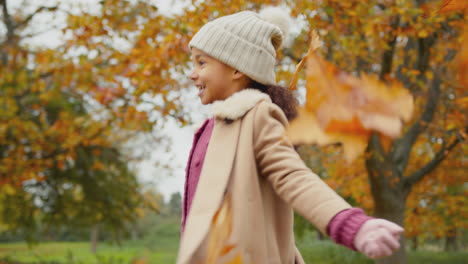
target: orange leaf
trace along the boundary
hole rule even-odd
[[[290,86],[290,90],[296,90],[296,89],[299,73],[305,64],[306,58],[303,58],[296,67],[295,73],[293,75]],[[320,39],[315,29],[311,33],[311,44],[309,48],[308,54],[316,50],[322,46]]]
[[[378,132],[390,138],[394,138],[400,135],[402,128],[402,121],[408,121],[411,117],[413,110],[413,99],[410,93],[396,80],[390,80],[388,84],[381,81],[376,77],[364,74],[359,78],[342,71],[332,64],[314,53],[314,44],[311,43],[307,56],[306,87],[307,91],[306,102],[297,119],[292,122],[287,133],[293,143],[312,143],[323,145],[339,142],[343,144],[345,155],[348,161],[352,160],[365,150],[368,139],[372,132]]]
[[[461,49],[459,55],[459,66],[458,75],[460,83],[464,88],[468,87],[468,23],[465,23],[463,36],[462,39]]]
[[[333,119],[330,121],[325,129],[325,131],[330,132],[334,132],[353,133],[360,133],[365,134],[369,133],[369,131],[365,129],[359,119],[355,116],[354,116],[352,120],[348,121],[341,121]]]
[[[238,255],[231,261],[226,262],[226,264],[242,264],[242,259],[240,255]]]
[[[441,5],[440,10],[439,8],[439,13],[446,13],[454,11],[464,11],[468,6],[468,1],[464,0],[444,0],[444,1]]]
[[[227,243],[228,239],[231,234],[232,230],[232,221],[231,204],[231,200],[229,195],[227,195],[220,208],[216,213],[212,220],[212,227],[209,234],[208,238],[207,251],[207,255],[205,263],[217,263],[221,258],[235,249],[235,246]],[[239,254],[231,261],[225,263],[241,263]]]
[[[290,124],[287,130],[287,134],[290,139],[292,139],[293,143],[298,144],[313,143],[311,144],[326,145],[334,142],[333,141],[332,138],[323,131],[319,125],[315,115],[303,108],[299,109],[299,114]]]
[[[289,87],[290,90],[296,90],[296,88],[300,70],[302,69],[304,64],[305,64],[305,58],[303,58],[296,67],[295,73],[293,75],[290,86]]]
[[[367,145],[367,140],[368,136],[340,133],[326,132],[320,127],[315,115],[303,108],[299,110],[299,116],[291,122],[287,130],[287,136],[291,139],[294,144],[303,144],[307,143],[312,144],[316,144],[322,146],[337,143],[342,143],[343,145],[345,159],[349,162],[353,160],[363,153]]]

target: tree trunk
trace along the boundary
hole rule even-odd
[[[94,255],[96,252],[98,240],[98,237],[99,229],[97,224],[93,226],[91,234],[91,251]]]
[[[375,211],[375,216],[379,218],[383,218],[393,222],[403,227],[404,226],[406,198],[408,193],[401,180],[399,180],[401,176],[398,172],[397,167],[391,160],[383,157],[374,151],[372,156],[366,160],[366,166],[370,182],[372,196],[374,201]],[[376,263],[381,264],[407,264],[406,258],[405,243],[404,235],[400,240],[401,248],[392,255],[393,256],[376,260]],[[374,147],[371,143],[369,147]]]
[[[381,190],[380,194],[374,194],[375,209],[375,213],[376,217],[383,218],[393,222],[403,227],[404,220],[405,216],[405,208],[406,196],[397,194],[391,190]],[[381,264],[405,264],[406,262],[405,239],[403,235],[400,240],[400,244],[401,246],[399,250],[395,252],[392,256],[376,260],[376,263]]]
[[[416,236],[412,238],[412,250],[415,251],[418,249],[419,245],[418,237]]]
[[[453,252],[457,251],[458,247],[457,246],[457,236],[456,229],[451,229],[447,234],[445,238],[445,251],[449,252]]]

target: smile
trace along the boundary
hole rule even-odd
[[[197,85],[196,87],[198,88],[199,92],[198,91],[198,96],[202,96],[206,88],[206,86],[202,85]]]

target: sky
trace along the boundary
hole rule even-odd
[[[183,96],[184,100],[190,105],[190,111],[192,113],[193,124],[185,127],[180,127],[175,121],[169,120],[162,131],[157,132],[161,135],[169,137],[171,141],[169,148],[155,146],[155,149],[142,161],[137,163],[132,166],[136,171],[139,179],[146,188],[154,188],[164,196],[167,201],[173,192],[183,192],[185,173],[185,166],[191,147],[194,132],[208,115],[208,110],[206,106],[202,106],[198,98],[196,89],[194,87],[186,92]],[[45,32],[27,40],[27,45],[38,46],[43,46],[52,48],[56,47],[62,43],[66,37],[62,34],[60,29],[65,25],[65,14],[58,14],[54,16],[48,14],[35,16],[30,32]],[[8,7],[13,9],[21,7],[26,13],[31,13],[39,6],[53,6],[60,2],[60,8],[72,12],[76,12],[80,11],[72,6],[81,5],[85,10],[93,12],[100,0],[7,0]],[[181,11],[190,1],[180,0],[152,0],[156,5],[160,11],[166,15],[170,15]],[[169,164],[171,169],[166,168],[157,163]],[[0,28],[0,34],[4,34],[4,29]],[[28,3],[24,6],[22,2]]]

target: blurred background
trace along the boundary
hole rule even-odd
[[[200,105],[196,89],[187,77],[191,68],[188,43],[192,35],[205,23],[217,17],[243,10],[258,10],[267,5],[281,5],[292,14],[293,24],[285,46],[279,53],[277,77],[280,85],[288,86],[297,64],[307,52],[311,30],[316,29],[324,43],[320,51],[324,58],[346,72],[358,76],[362,73],[372,74],[387,82],[400,81],[415,97],[415,113],[400,138],[394,140],[372,135],[366,153],[350,164],[344,161],[342,148],[338,145],[323,147],[301,146],[298,150],[307,165],[353,205],[364,208],[369,214],[394,221],[405,226],[405,248],[391,259],[379,263],[467,263],[468,189],[467,121],[468,91],[463,69],[467,69],[466,1],[415,0],[401,1],[379,0],[264,1],[174,0],[0,0],[0,263],[141,263],[174,263],[178,246],[185,164],[190,150],[193,133],[209,114],[209,108]],[[307,263],[375,263],[360,254],[335,245],[297,214],[295,228],[298,245]],[[305,99],[305,73],[302,73],[295,95],[302,104]]]

